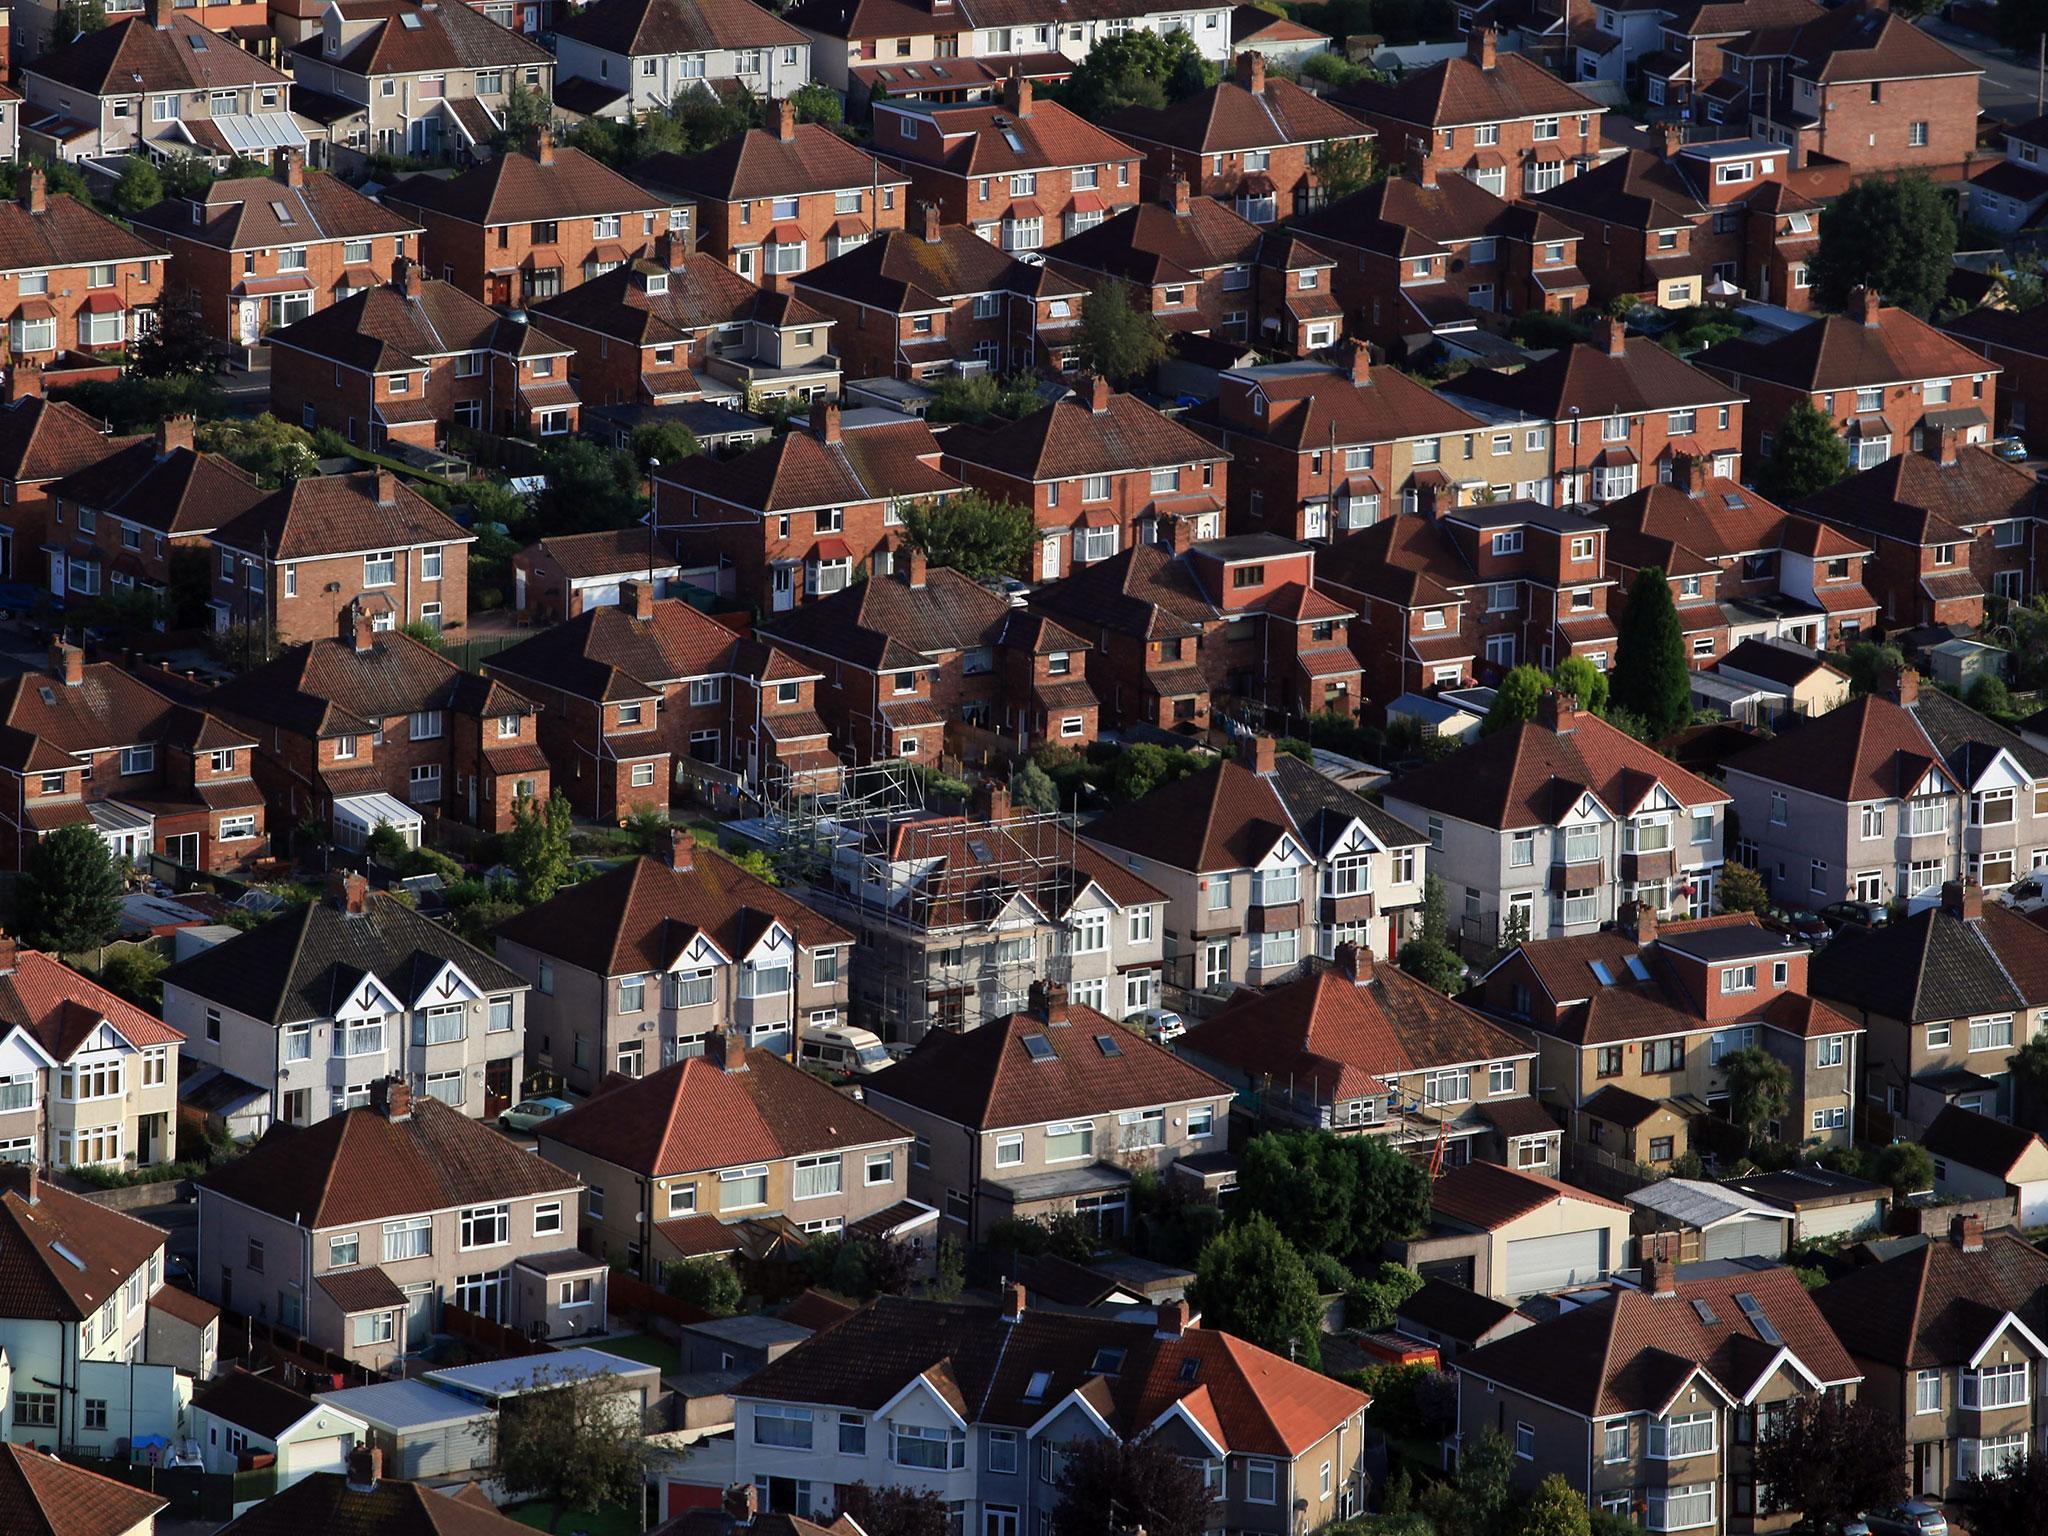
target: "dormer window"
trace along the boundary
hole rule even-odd
[[[645,282],[645,291],[651,295],[658,295],[667,294],[669,287],[668,275],[664,273],[651,273],[646,275]]]

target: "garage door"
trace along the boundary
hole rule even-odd
[[[1722,1259],[1752,1256],[1780,1258],[1786,1249],[1786,1222],[1773,1219],[1743,1219],[1728,1221],[1703,1232],[1701,1258],[1706,1259]]]
[[[318,1472],[346,1472],[348,1455],[353,1445],[353,1436],[323,1437],[299,1442],[292,1446],[290,1454],[290,1473],[294,1479]]]
[[[1607,1231],[1599,1230],[1510,1241],[1507,1246],[1506,1293],[1516,1297],[1562,1289],[1568,1286],[1595,1281],[1607,1274]]]
[[[1827,1238],[1859,1234],[1881,1225],[1884,1209],[1880,1202],[1855,1201],[1806,1212],[1800,1220],[1800,1231],[1808,1238]]]

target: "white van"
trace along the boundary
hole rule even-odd
[[[871,1031],[847,1025],[829,1025],[803,1031],[800,1062],[816,1064],[834,1072],[862,1075],[878,1072],[890,1065],[892,1059],[878,1036]]]

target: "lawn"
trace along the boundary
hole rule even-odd
[[[641,1363],[655,1366],[665,1374],[679,1373],[681,1367],[680,1352],[677,1345],[654,1335],[643,1333],[593,1342],[589,1347]]]
[[[556,1529],[559,1536],[638,1536],[640,1527],[629,1508],[623,1505],[606,1505],[595,1511],[572,1511],[564,1515]],[[544,1531],[549,1530],[554,1516],[554,1505],[544,1500],[507,1509],[503,1512],[525,1526]]]

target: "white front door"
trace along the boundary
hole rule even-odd
[[[1049,537],[1042,540],[1040,568],[1041,579],[1047,581],[1056,580],[1059,575],[1059,542],[1057,537]]]
[[[772,606],[774,611],[787,611],[793,607],[794,595],[794,566],[790,564],[778,564],[773,567],[772,586]]]
[[[49,553],[49,588],[52,594],[61,598],[65,590],[65,558],[61,551]]]
[[[1228,940],[1207,942],[1204,951],[1204,989],[1220,987],[1229,980],[1230,944]]]

